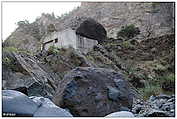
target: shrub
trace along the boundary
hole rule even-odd
[[[2,59],[2,63],[5,64],[11,64],[12,62],[10,58],[6,57]]]
[[[167,91],[171,92],[174,92],[175,88],[175,75],[174,74],[171,74],[164,76],[159,79],[160,81],[161,88],[165,91],[169,92]]]
[[[14,47],[5,47],[4,46],[3,51],[15,52],[18,52],[18,49]]]
[[[143,94],[144,99],[148,99],[151,95],[155,95],[153,96],[158,95],[159,95],[161,91],[160,85],[157,85],[151,84],[146,86],[144,87],[146,88],[142,88],[139,90],[141,94]]]
[[[128,49],[134,49],[135,47],[135,45],[132,45],[130,41],[125,41],[123,42],[122,43],[122,47]]]
[[[58,54],[59,52],[58,48],[54,46],[50,46],[48,50],[48,53],[51,54]]]
[[[159,79],[162,81],[168,81],[175,82],[175,75],[174,74],[171,74],[164,76]]]
[[[29,51],[22,49],[18,49],[14,47],[3,47],[3,52],[10,52],[21,53],[29,55],[33,55],[33,53]]]
[[[141,33],[140,32],[140,31],[138,27],[136,27],[132,24],[124,27],[122,27],[122,28],[117,34],[117,38],[122,37],[127,39],[128,38],[132,38]]]

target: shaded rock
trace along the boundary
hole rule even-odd
[[[84,22],[79,25],[81,26],[77,28],[76,33],[76,34],[92,39],[98,40],[99,43],[105,39],[107,35],[106,31],[102,25],[94,20],[95,19],[88,18],[88,19],[84,21]]]
[[[3,98],[2,99],[2,112],[5,113],[14,113],[16,117],[17,116],[33,116],[33,114],[38,108],[38,107],[35,102],[28,98],[27,96],[20,92],[12,90],[3,90],[2,93]]]
[[[110,114],[104,117],[134,117],[134,114],[130,112],[126,111],[121,111],[119,112],[115,112]]]
[[[144,105],[138,104],[136,106],[132,108],[132,112],[136,114],[137,114],[142,110],[143,106]]]
[[[116,72],[112,70],[102,68],[80,67],[74,69],[64,76],[64,79],[60,81],[58,87],[57,92],[55,97],[54,95],[54,103],[63,108],[68,108],[74,116],[104,116],[112,112],[119,111],[120,111],[122,106],[123,107],[131,108],[133,98],[129,87],[127,81],[124,80],[120,73]],[[119,92],[123,95],[121,96],[118,95],[114,97],[113,96],[114,93],[118,94],[116,93]],[[114,99],[113,100],[109,98],[110,96]],[[112,93],[112,94],[109,94],[111,89]],[[112,86],[112,89],[107,88]]]
[[[18,91],[26,95],[28,95],[28,91],[26,87],[19,87],[14,89],[12,89]]]

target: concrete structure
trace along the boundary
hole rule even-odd
[[[66,48],[73,47],[73,48],[81,51],[86,53],[92,49],[94,45],[98,44],[97,40],[95,40],[84,37],[77,35],[76,36],[75,30],[73,30],[69,28],[69,29],[64,30],[59,32],[53,32],[45,36],[42,40],[43,40],[43,44],[42,49],[44,50],[48,50],[50,46],[54,46],[60,48]]]

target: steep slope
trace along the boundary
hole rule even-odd
[[[30,23],[27,21],[19,21],[18,24],[18,28],[3,42],[3,46],[6,47],[13,47],[24,50],[30,51],[32,53],[36,53],[41,50],[41,39],[48,31],[48,25],[52,24],[56,22],[56,17],[49,14],[42,14],[40,18],[37,18],[35,22],[31,23]]]
[[[95,3],[97,2],[82,2],[81,6],[74,10],[68,14],[61,17],[57,18],[53,15],[47,14],[42,14],[42,16],[36,19],[36,21],[32,23],[26,23],[18,27],[16,31],[11,34],[4,43],[5,46],[13,46],[17,48],[24,49],[34,52],[40,51],[41,40],[42,36],[47,33],[48,25],[53,24],[58,31],[65,29],[69,27],[76,29],[86,18],[90,17],[96,20],[104,26],[107,31],[109,37],[116,38],[116,33],[120,30],[122,26],[127,26],[125,25],[133,24],[140,28],[141,33],[139,36],[140,39],[145,38],[143,37],[157,36],[161,34],[165,34],[170,32],[174,32],[174,3],[157,3],[159,2],[153,3],[150,2],[146,3],[142,3],[112,2],[107,3],[101,2]],[[30,28],[32,30],[26,30]]]
[[[149,30],[153,30],[154,34],[152,35],[158,35],[164,33],[171,30],[171,28],[174,28],[174,3],[153,3],[149,2],[145,3],[140,3],[132,2],[134,3],[120,2],[108,2],[110,3],[102,2],[97,2],[99,3],[93,2],[82,2],[81,7],[73,11],[69,14],[61,19],[62,22],[58,21],[59,22],[55,25],[60,29],[62,29],[68,27],[76,27],[79,25],[78,21],[82,21],[85,17],[89,17],[93,18],[102,24],[106,29],[108,33],[108,37],[116,37],[116,32],[120,30],[121,27],[130,24],[134,24],[139,27],[142,34],[146,36],[148,31]]]

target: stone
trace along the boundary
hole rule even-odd
[[[154,101],[155,100],[155,96],[151,95],[153,96],[150,96],[149,101]]]
[[[164,111],[157,110],[153,109],[150,110],[144,114],[144,117],[168,117],[168,114]]]
[[[26,95],[28,95],[28,91],[27,87],[19,87],[14,89],[12,89],[18,91]]]
[[[55,104],[62,108],[68,108],[73,115],[76,116],[105,116],[110,113],[112,112],[121,111],[123,106],[127,109],[131,109],[133,98],[131,94],[130,88],[127,81],[123,79],[123,76],[120,76],[121,74],[113,70],[101,68],[83,67],[78,67],[69,72],[64,76],[63,80],[60,80],[57,90],[57,92],[53,100]],[[121,95],[113,96],[114,92],[115,94],[119,91]],[[110,90],[113,90],[111,96],[112,99],[110,99]],[[108,89],[108,87],[110,87],[113,89]]]
[[[156,96],[156,99],[170,99],[171,97],[169,95],[161,94],[158,96]]]
[[[164,104],[164,105],[160,108],[165,111],[170,111],[171,109],[175,109],[175,102],[168,102]]]
[[[174,117],[175,115],[175,100],[173,96],[171,96],[162,94],[160,95],[154,96],[150,96],[149,100],[148,100],[142,105],[138,104],[137,100],[133,105],[133,107],[131,111],[137,116],[135,117]]]
[[[121,108],[120,106],[120,111],[130,111],[130,109],[126,107],[122,106]]]
[[[54,80],[57,78],[58,79],[59,77],[49,73],[43,68],[41,64],[38,63],[37,59],[33,56],[23,53],[7,52],[3,52],[3,59],[7,58],[11,61],[9,64],[4,62],[3,63],[2,79],[3,83],[2,87],[6,90],[16,90],[22,92],[27,95],[30,96],[37,96],[52,97],[52,96],[55,92],[56,82],[58,81]],[[49,67],[45,67],[46,69]]]
[[[167,101],[168,102],[174,102],[175,100],[175,98],[172,98]]]
[[[30,99],[24,94],[20,92],[12,90],[3,90],[2,93],[3,98],[2,99],[2,112],[5,113],[15,113],[15,116],[33,116],[33,114],[38,108],[38,107],[35,102]]]
[[[98,40],[98,41],[100,44],[102,40],[103,41],[106,39],[107,35],[107,33],[104,27],[99,23],[93,19],[89,18],[87,20],[83,21],[84,22],[80,24],[80,25],[76,30],[76,34],[78,34],[78,35],[86,37],[92,39]]]
[[[119,112],[115,112],[110,114],[104,117],[134,117],[134,114],[130,112],[126,111],[121,111]]]
[[[22,93],[14,90],[3,90],[3,107],[3,115],[10,114],[14,114],[14,116],[26,116],[43,117],[72,117],[72,115],[67,111],[55,105],[50,99],[42,97],[38,97],[34,96],[33,97],[29,97]]]
[[[132,112],[136,114],[140,112],[143,107],[143,105],[137,104],[136,106],[132,108]]]
[[[50,107],[52,108],[42,107],[40,108],[34,113],[34,117],[72,117],[72,115],[70,113],[63,109],[58,107],[59,108]]]
[[[108,87],[108,98],[115,101],[119,101],[119,98],[121,100],[122,99],[123,100],[124,99],[123,95],[124,96],[120,91],[115,88],[111,87]]]
[[[72,117],[72,115],[67,111],[55,105],[50,99],[42,97],[38,97],[32,96],[34,97],[29,97],[40,106],[36,112],[35,112],[33,116],[36,117]]]

